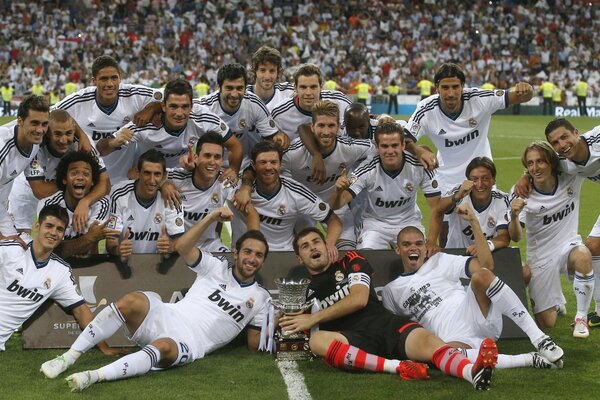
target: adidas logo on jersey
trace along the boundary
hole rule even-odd
[[[13,170],[10,174],[10,176],[14,176],[17,175],[17,171],[15,170]]]
[[[232,317],[236,322],[241,322],[245,316],[240,311],[240,306],[235,306],[222,296],[220,290],[216,290],[208,296],[209,300],[214,303],[226,313]]]
[[[134,221],[134,219],[133,215],[130,215],[127,220],[129,222],[130,221]]]
[[[441,129],[438,134],[439,135],[445,135],[446,133],[447,132],[443,129]]]
[[[91,127],[95,127],[95,124],[92,122],[91,122],[86,126]]]
[[[384,190],[380,187],[382,186],[378,186],[375,190],[376,191],[382,191]]]
[[[20,285],[18,280],[16,279],[6,288],[10,292],[15,293],[19,296],[25,299],[30,299],[37,303],[37,302],[41,301],[44,297],[42,294],[38,293],[37,289],[31,290],[24,287]]]
[[[219,284],[219,285],[223,291],[226,291],[226,285],[224,284]]]
[[[540,212],[542,212],[546,210],[546,207],[542,205],[540,208]]]
[[[22,276],[23,274],[23,268],[17,268],[16,271],[17,272],[21,274]]]

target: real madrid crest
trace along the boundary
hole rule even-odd
[[[251,296],[246,302],[246,304],[245,302],[246,308],[251,309],[253,308],[255,301]]]
[[[183,221],[181,217],[177,217],[175,220],[175,224],[176,226],[181,227],[183,225]]]
[[[571,197],[573,196],[574,192],[572,188],[572,187],[569,186],[567,189],[567,194]]]
[[[468,122],[470,127],[473,128],[473,127],[477,126],[477,122],[474,118],[470,118]]]
[[[218,204],[219,202],[219,194],[216,192],[212,194],[211,199],[211,203],[214,204]]]
[[[504,96],[505,93],[504,90],[496,90],[495,93],[496,96],[500,97]]]
[[[414,190],[414,186],[413,185],[411,182],[407,182],[405,186],[405,190],[408,192],[412,192]]]
[[[239,125],[241,128],[245,128],[246,126],[246,122],[245,118],[241,118],[239,121]]]
[[[438,181],[435,179],[433,179],[431,183],[432,187],[432,188],[436,189],[438,186]]]
[[[344,274],[340,271],[336,271],[335,274],[335,278],[336,282],[341,282],[344,278]]]
[[[286,211],[286,208],[284,204],[280,204],[280,205],[277,211],[277,214],[281,216],[285,215]]]
[[[52,281],[50,277],[48,277],[45,281],[43,285],[45,289],[50,289]]]
[[[160,213],[156,213],[154,217],[154,222],[155,224],[159,224],[163,222],[162,221],[163,219],[161,214]]]
[[[123,121],[123,124],[126,124],[130,122],[132,120],[127,116],[123,119],[122,123]]]
[[[496,222],[494,218],[490,216],[487,221],[487,226],[490,228],[494,228],[496,226]]]

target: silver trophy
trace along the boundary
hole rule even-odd
[[[308,310],[311,306],[313,301],[307,302],[306,298],[308,285],[310,284],[310,279],[303,279],[297,280],[285,278],[276,278],[275,282],[278,288],[279,295],[277,300],[274,300],[272,304],[278,312],[289,315],[301,314]],[[294,361],[312,359],[312,354],[309,348],[309,335],[304,332],[289,334],[277,327],[274,337],[275,341],[275,355],[278,360]]]

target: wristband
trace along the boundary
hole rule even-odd
[[[492,240],[487,240],[487,243],[489,247],[491,253],[492,252],[495,250],[495,246]]]

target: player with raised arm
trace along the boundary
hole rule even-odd
[[[395,314],[411,319],[441,338],[445,342],[464,349],[478,349],[485,337],[499,338],[502,330],[502,316],[505,315],[525,332],[533,345],[540,352],[513,356],[499,355],[497,368],[521,367],[528,366],[539,368],[562,368],[563,350],[538,328],[526,308],[509,286],[493,274],[494,261],[476,214],[469,202],[457,206],[454,212],[472,228],[475,244],[474,257],[438,253],[428,258],[424,235],[418,228],[410,226],[399,231],[396,253],[401,257],[405,272],[384,287],[382,294],[383,305]],[[477,350],[465,350],[472,361],[477,357]],[[461,279],[470,279],[470,284],[465,292]]]
[[[35,226],[37,234],[34,240],[26,245],[12,240],[4,240],[0,242],[0,351],[4,351],[6,342],[15,330],[20,326],[48,299],[52,299],[65,309],[71,311],[82,329],[92,320],[93,316],[76,286],[69,264],[53,253],[54,249],[61,243],[69,218],[65,209],[55,204],[42,208]],[[106,354],[116,354],[119,352],[109,348],[102,339],[95,343]]]
[[[134,181],[126,181],[114,186],[110,196],[110,219],[108,227],[120,231],[122,236],[121,241],[114,237],[107,238],[106,246],[109,253],[123,257],[127,257],[133,253],[160,253],[165,254],[173,252],[175,241],[184,231],[183,211],[179,209],[173,209],[165,206],[159,189],[166,176],[166,162],[164,156],[155,149],[150,149],[139,157],[137,165],[140,177]]]
[[[529,290],[536,321],[540,327],[552,327],[556,324],[557,307],[565,304],[560,279],[560,273],[574,275],[573,285],[577,306],[577,310],[574,320],[573,337],[585,338],[589,336],[587,321],[587,314],[593,296],[594,286],[594,276],[591,253],[582,243],[578,230],[579,207],[581,188],[584,177],[559,172],[559,157],[548,143],[534,140],[524,151],[522,162],[532,179],[533,191],[527,200],[517,197],[514,187],[511,193],[511,207],[509,231],[512,240],[519,241],[522,236],[522,225],[526,226],[527,256],[527,263],[531,271]]]
[[[336,189],[332,194],[331,203],[332,209],[338,209],[348,203],[363,191],[366,193],[366,207],[362,214],[362,227],[358,240],[358,249],[387,249],[391,243],[395,244],[398,228],[409,225],[417,225],[423,229],[421,212],[416,202],[417,188],[421,188],[430,207],[434,208],[441,197],[435,173],[424,168],[416,158],[404,151],[405,143],[402,127],[395,123],[384,123],[377,127],[375,133],[376,150],[379,154],[375,157],[367,160],[357,167],[350,177],[342,176],[336,181]]]
[[[55,378],[75,363],[79,357],[100,341],[110,337],[122,328],[128,337],[143,348],[99,369],[74,373],[66,378],[71,391],[81,391],[98,382],[118,380],[141,375],[153,369],[159,370],[188,364],[225,345],[236,337],[247,327],[248,349],[257,350],[260,339],[260,327],[267,316],[269,293],[254,280],[268,255],[269,247],[267,241],[259,231],[249,230],[236,243],[233,266],[224,258],[215,256],[195,246],[203,232],[215,222],[231,220],[233,215],[226,206],[213,211],[183,235],[177,243],[176,249],[189,267],[197,273],[197,277],[183,299],[176,303],[163,303],[157,293],[145,291],[130,292],[117,301],[104,308],[82,332],[67,352],[41,365],[41,371],[49,378]],[[256,226],[258,222],[257,216],[248,215],[249,226]]]
[[[336,261],[329,257],[323,234],[315,228],[307,228],[297,234],[294,240],[294,249],[298,259],[306,267],[311,279],[308,289],[308,300],[314,299],[320,309],[310,314],[284,315],[278,320],[282,329],[291,334],[319,326],[319,330],[311,335],[309,343],[311,351],[336,368],[352,370],[362,370],[398,374],[404,379],[427,379],[427,365],[402,360],[409,360],[431,362],[444,373],[467,380],[478,390],[488,390],[497,357],[497,348],[493,339],[486,339],[482,343],[477,361],[473,364],[458,350],[451,347],[416,323],[393,314],[384,308],[377,298],[372,283],[373,270],[367,260],[357,252],[347,252],[345,256]]]

